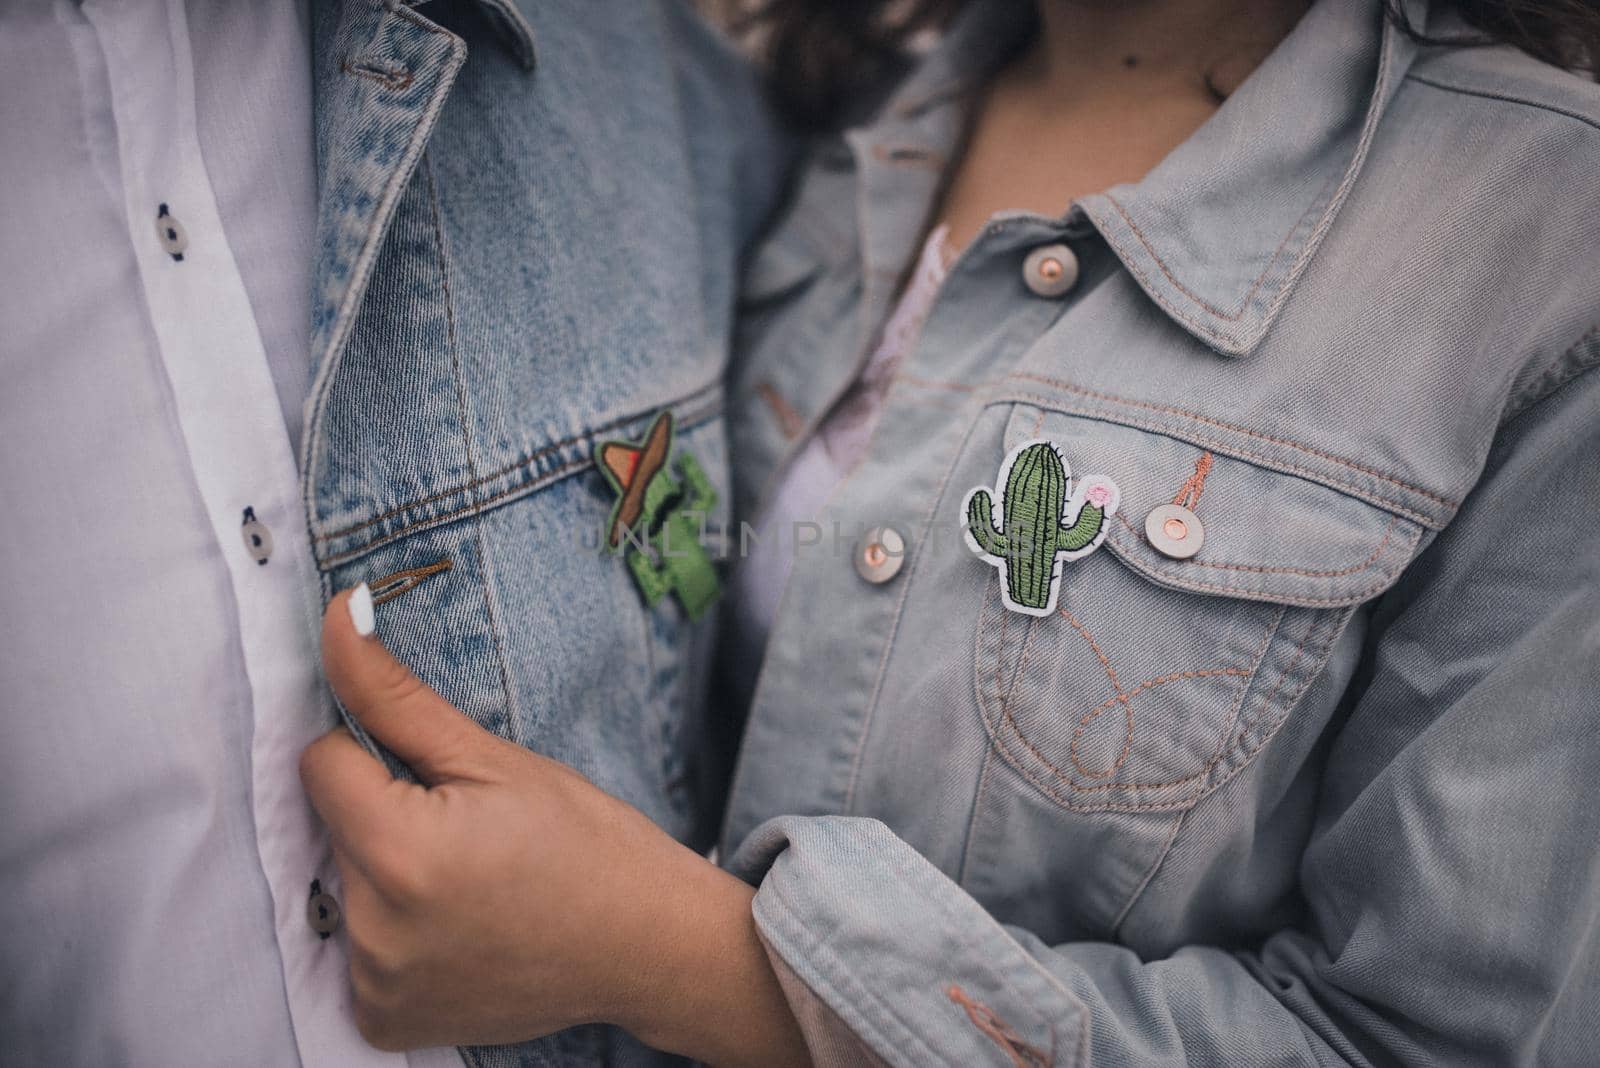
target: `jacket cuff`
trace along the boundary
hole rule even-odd
[[[759,885],[753,906],[754,919],[817,1064],[863,1063],[848,1051],[864,1046],[886,1065],[1013,1065],[1025,1068],[1086,1064],[1089,1020],[1085,1006],[969,895],[876,820],[833,816],[773,818],[753,831],[729,861],[731,871]]]

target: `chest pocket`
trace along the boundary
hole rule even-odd
[[[1325,666],[1329,652],[1354,607],[1388,587],[1414,555],[1425,528],[1415,520],[1351,495],[1321,479],[1206,450],[1201,433],[1190,439],[1088,415],[1019,402],[1002,408],[1006,451],[1035,437],[1054,441],[1075,474],[1103,473],[1119,484],[1122,499],[1099,552],[1064,564],[1061,590],[1054,615],[1036,619],[1003,608],[997,573],[977,611],[974,644],[976,698],[996,751],[1043,794],[1069,809],[1115,811],[1185,808],[1251,761]],[[1204,528],[1168,530],[1202,545],[1187,559],[1163,552],[1145,531],[1149,513],[1181,498]]]

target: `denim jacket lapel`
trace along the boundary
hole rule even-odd
[[[1325,0],[1312,8],[1290,35],[1202,127],[1141,180],[1083,198],[1079,203],[1137,282],[1172,319],[1217,352],[1231,356],[1246,356],[1259,344],[1327,232],[1360,173],[1380,119],[1417,51],[1417,44],[1389,21],[1381,3]],[[1412,24],[1423,25],[1425,4],[1411,3]]]

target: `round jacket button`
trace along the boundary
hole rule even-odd
[[[1145,530],[1147,539],[1157,551],[1172,559],[1188,559],[1200,551],[1204,541],[1204,527],[1197,515],[1189,509],[1177,504],[1164,504],[1152,510],[1146,517]]]
[[[185,230],[175,217],[170,212],[166,203],[159,206],[156,222],[158,236],[164,249],[176,261],[181,261],[188,244]]]
[[[341,914],[337,900],[331,895],[324,892],[311,894],[307,904],[307,921],[312,930],[323,938],[330,937],[340,924]]]
[[[241,536],[247,551],[258,565],[267,565],[271,555],[273,546],[270,530],[256,518],[252,508],[245,508],[241,528]]]
[[[1053,298],[1062,296],[1075,286],[1079,277],[1079,263],[1075,254],[1066,244],[1051,244],[1034,249],[1026,258],[1023,269],[1025,283],[1032,292],[1041,297]]]
[[[904,563],[905,547],[902,537],[893,528],[881,527],[868,531],[859,544],[855,556],[855,565],[858,572],[866,581],[876,584],[887,582],[898,573]]]

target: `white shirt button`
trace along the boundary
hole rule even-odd
[[[258,565],[266,565],[271,556],[273,544],[271,534],[268,528],[256,518],[253,508],[248,507],[244,509],[241,530],[241,536],[246,549]]]
[[[331,895],[323,891],[320,880],[313,880],[306,913],[308,925],[322,940],[330,937],[339,926],[341,919],[340,908],[336,899]]]
[[[893,578],[902,567],[905,555],[905,545],[901,536],[893,528],[881,527],[869,530],[858,545],[855,555],[855,566],[862,578],[873,584],[881,584]]]
[[[162,202],[159,206],[156,222],[158,235],[163,247],[174,260],[181,262],[188,243],[186,232],[180,222],[171,213],[167,204]]]
[[[1025,284],[1036,295],[1047,298],[1059,297],[1070,291],[1077,283],[1079,276],[1079,264],[1075,253],[1066,244],[1051,244],[1034,249],[1025,260],[1023,270]]]
[[[1203,544],[1205,534],[1204,527],[1197,515],[1189,509],[1177,504],[1164,504],[1152,510],[1146,517],[1145,530],[1147,539],[1156,550],[1169,558],[1181,560],[1191,558],[1199,552]]]

